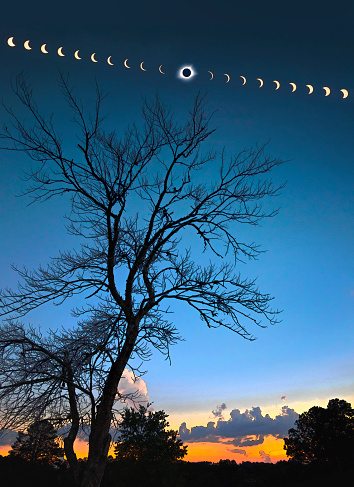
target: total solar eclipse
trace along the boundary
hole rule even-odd
[[[184,66],[180,68],[178,74],[178,78],[179,78],[185,81],[190,81],[195,75],[196,74],[192,66]]]

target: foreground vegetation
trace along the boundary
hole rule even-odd
[[[177,463],[159,462],[138,462],[130,460],[111,461],[108,464],[100,487],[117,487],[123,485],[144,485],[144,487],[166,487],[219,487],[227,485],[234,487],[271,487],[275,486],[300,487],[311,487],[319,485],[330,485],[335,483],[339,485],[349,485],[354,475],[354,469],[338,471],[330,470],[320,467],[305,465],[290,461],[281,461],[275,464],[244,462],[240,464],[229,460],[222,460],[218,463],[214,464],[207,462],[194,463],[182,461]],[[59,467],[55,467],[45,464],[34,464],[22,459],[9,456],[4,457],[0,456],[0,476],[4,485],[10,485],[14,487],[48,487],[74,487],[74,482],[65,462]]]

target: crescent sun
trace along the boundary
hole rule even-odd
[[[29,50],[33,49],[29,46],[29,42],[31,41],[27,40],[24,44],[25,49]]]
[[[230,81],[230,76],[228,74],[224,74],[227,78],[226,84],[227,83]]]
[[[162,71],[161,67],[162,69],[162,65],[160,65],[159,70],[161,74],[166,74]]]
[[[44,53],[47,54],[48,52],[46,49],[46,44],[44,44],[41,46],[41,50],[43,54]]]
[[[312,85],[306,85],[309,89],[309,93],[307,94],[309,94],[313,93],[314,89]]]
[[[256,79],[261,82],[260,83],[260,84],[259,88],[263,86],[263,84],[264,84],[262,79],[258,78]]]
[[[247,84],[246,83],[246,78],[244,76],[240,76],[243,80],[242,86],[243,85]]]
[[[349,95],[348,90],[344,89],[339,90],[343,93],[343,99],[348,97]]]
[[[211,76],[210,80],[212,80],[214,76],[212,72],[211,71],[207,71],[211,74]]]
[[[65,56],[62,52],[63,47],[60,47],[57,52],[58,52],[58,55],[61,56]]]
[[[92,63],[93,62],[98,62],[95,58],[95,56],[94,58],[95,54],[94,52],[91,56]]]
[[[326,93],[325,96],[328,96],[329,95],[331,90],[330,89],[329,87],[323,87],[323,89],[324,89]]]
[[[292,82],[293,83],[289,83],[292,87],[292,92],[294,92],[297,88],[296,84]]]
[[[143,68],[143,63],[145,62],[141,62],[140,66],[141,70],[145,71],[147,70]]]
[[[76,50],[74,55],[76,59],[80,60],[83,58],[79,57],[79,50]]]
[[[107,63],[112,66],[114,65],[111,61],[111,57],[113,56],[109,56],[107,59]]]
[[[11,38],[8,38],[7,42],[10,47],[15,47],[15,45],[13,41],[14,37],[9,37]]]
[[[276,88],[274,89],[278,90],[280,86],[280,82],[276,80],[272,81],[276,84]]]
[[[124,65],[126,68],[130,68],[131,67],[127,65],[128,58],[124,61]]]

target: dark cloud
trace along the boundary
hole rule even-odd
[[[264,435],[255,435],[255,437],[253,436],[248,436],[238,437],[228,443],[235,445],[233,446],[242,446],[244,447],[249,446],[253,446],[262,444],[264,440]]]
[[[230,411],[230,420],[219,419],[217,423],[213,422],[209,422],[206,426],[196,426],[188,429],[186,423],[182,423],[179,432],[181,439],[187,442],[195,442],[208,441],[217,442],[222,438],[234,438],[229,443],[235,446],[249,446],[262,444],[266,435],[273,435],[281,439],[288,434],[288,430],[293,427],[299,415],[292,409],[287,406],[282,406],[282,413],[273,418],[267,414],[263,417],[260,407],[255,407],[242,413],[237,409]]]
[[[10,430],[1,430],[0,433],[0,446],[8,445],[12,445],[16,440],[18,434],[16,431]]]
[[[221,419],[225,419],[224,418],[222,413],[227,407],[225,403],[221,403],[223,404],[217,406],[215,410],[212,411],[213,416]]]
[[[241,454],[247,457],[248,456],[246,450],[242,449],[237,449],[237,448],[235,449],[229,449],[230,452]]]
[[[260,450],[259,453],[263,461],[263,462],[268,463],[272,463],[270,458],[269,454],[267,454],[262,450]]]

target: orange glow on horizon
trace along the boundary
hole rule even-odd
[[[270,435],[264,438],[263,444],[246,447],[236,447],[246,451],[247,456],[243,454],[231,451],[237,448],[230,444],[219,442],[202,442],[188,443],[186,442],[183,444],[188,445],[188,453],[184,460],[191,462],[209,461],[215,463],[221,460],[229,459],[234,460],[238,463],[245,461],[256,462],[260,462],[264,461],[259,452],[263,451],[270,456],[272,463],[282,460],[287,460],[286,452],[283,448],[284,442],[282,439],[278,439]],[[84,458],[88,456],[88,443],[83,440],[77,439],[74,445],[75,451],[78,458]],[[11,445],[4,445],[0,447],[0,455],[6,456],[11,448]],[[114,448],[112,445],[108,453],[114,457]]]
[[[188,453],[184,460],[194,462],[209,461],[215,463],[221,460],[227,460],[225,459],[235,460],[238,464],[244,461],[257,462],[262,462],[264,461],[259,452],[263,451],[270,456],[272,463],[282,460],[287,460],[286,452],[283,448],[284,443],[283,439],[278,439],[271,435],[265,437],[263,443],[259,445],[244,447],[235,447],[231,444],[217,442],[219,443],[207,442],[183,443],[188,446]],[[247,456],[243,454],[232,452],[235,448],[245,450]]]

